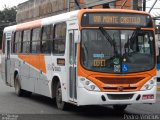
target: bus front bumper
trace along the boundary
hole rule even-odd
[[[77,102],[78,106],[89,105],[106,105],[123,104],[136,104],[140,103],[147,104],[152,104],[156,102],[156,95],[157,87],[155,86],[150,90],[144,91],[128,92],[101,92],[89,91],[84,88],[77,88]]]

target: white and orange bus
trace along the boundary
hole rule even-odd
[[[70,103],[78,106],[89,105],[113,105],[114,109],[123,110],[130,104],[143,103],[150,104],[155,103],[156,99],[156,55],[154,31],[153,23],[150,15],[144,12],[128,10],[108,9],[86,9],[84,10],[79,10],[41,19],[7,27],[4,29],[3,42],[2,67],[2,77],[7,85],[15,87],[15,91],[18,96],[29,95],[32,93],[37,93],[52,98],[56,98],[57,107],[60,109],[64,109],[68,103]]]

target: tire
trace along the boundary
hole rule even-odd
[[[113,108],[117,111],[122,111],[123,112],[127,107],[127,105],[113,105]]]
[[[15,91],[16,95],[20,97],[24,95],[24,92],[21,88],[19,75],[17,74],[15,78],[14,87],[15,87]]]
[[[23,90],[24,96],[27,97],[31,97],[32,93],[32,92],[27,91]]]
[[[56,104],[58,109],[63,110],[67,110],[68,106],[68,104],[66,102],[62,101],[62,92],[60,82],[58,82],[56,88]]]
[[[32,92],[31,92],[24,90],[21,89],[20,80],[18,73],[15,78],[15,83],[14,88],[15,86],[15,92],[17,96],[22,97],[22,96],[29,97],[31,96]]]

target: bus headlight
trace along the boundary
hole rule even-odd
[[[141,91],[150,90],[156,85],[156,77],[153,77],[152,79],[145,83],[141,89]]]
[[[87,79],[83,77],[82,77],[79,79],[81,84],[82,84],[84,88],[90,91],[95,91],[100,92],[100,90],[94,83]]]

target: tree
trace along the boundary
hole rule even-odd
[[[16,7],[9,8],[5,7],[4,10],[0,11],[0,50],[2,45],[2,41],[3,31],[4,27],[12,25],[16,23],[16,19],[17,9]]]

